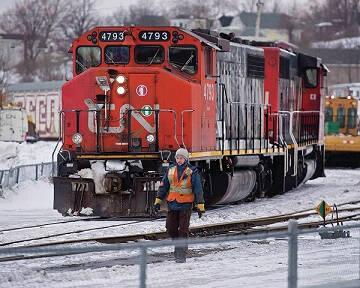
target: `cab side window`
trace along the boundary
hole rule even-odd
[[[304,83],[306,88],[316,88],[318,84],[317,81],[318,72],[317,69],[313,68],[315,69],[306,69],[305,78],[305,83]]]
[[[195,47],[191,46],[170,46],[169,49],[169,64],[178,69],[189,74],[194,74],[198,71],[197,64],[197,51]]]

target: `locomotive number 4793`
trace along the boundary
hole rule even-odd
[[[105,42],[120,42],[124,41],[124,32],[122,31],[102,31],[99,33],[99,37],[100,41]]]
[[[139,40],[144,41],[168,41],[170,38],[170,33],[167,31],[140,31],[139,34]]]

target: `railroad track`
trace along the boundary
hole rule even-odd
[[[28,242],[56,237],[75,234],[92,231],[101,230],[109,228],[113,228],[122,226],[135,224],[153,220],[154,219],[144,219],[146,220],[142,220],[126,221],[126,223],[116,224],[112,224],[99,227],[92,228],[80,229],[74,231],[57,233],[49,235],[42,236],[25,239],[0,243],[0,247],[8,246],[10,245]],[[39,228],[50,225],[64,224],[81,221],[82,220],[77,220],[79,221],[71,221],[57,222],[38,225],[28,226],[25,228],[15,228],[11,230],[2,230],[5,231],[11,231],[18,230],[35,228]],[[47,243],[48,246],[51,243]],[[87,219],[90,220],[94,220],[92,219]],[[38,245],[42,246],[41,244]],[[29,247],[31,246],[30,244]]]
[[[88,218],[79,218],[64,220],[58,221],[54,221],[40,224],[34,225],[22,226],[9,228],[0,230],[0,234],[1,234],[13,231],[28,229],[36,228],[40,228],[53,225],[62,224],[72,223],[76,222],[87,221],[91,221],[95,220],[102,219],[101,217],[90,217]]]
[[[291,219],[305,219],[318,213],[309,211],[314,209],[305,209],[296,212],[268,217],[263,217],[216,224],[209,224],[190,228],[190,237],[209,237],[244,234],[260,233],[274,231],[282,231],[288,229],[285,222]],[[64,245],[91,242],[97,242],[109,244],[119,243],[123,243],[131,241],[148,240],[158,240],[168,238],[166,231],[157,231],[157,232],[118,236],[101,237],[97,237],[81,239],[74,239],[62,241],[58,241],[21,246],[11,247],[12,249],[23,248],[48,247],[46,246]],[[347,212],[351,214],[336,219],[340,222],[353,221],[360,220],[360,213],[356,212],[360,210],[360,207],[351,207],[349,208],[338,209],[338,212]],[[65,254],[58,254],[27,255],[16,255],[0,258],[0,262],[58,256],[62,256]],[[325,224],[334,224],[333,219],[324,221],[310,221],[299,223],[299,229],[319,227]],[[88,231],[124,225],[130,225],[135,223],[111,225],[101,228],[83,229]],[[26,242],[24,241],[12,241],[14,242],[2,243],[2,246],[8,246],[15,243]],[[62,233],[62,235],[66,234],[77,233],[78,232],[70,232],[66,233]],[[337,206],[341,206],[354,203],[345,203]],[[38,237],[42,239],[49,237]]]

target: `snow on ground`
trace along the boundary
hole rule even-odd
[[[286,239],[270,237],[265,240],[241,241],[216,244],[191,245],[187,262],[179,265],[173,261],[172,247],[152,248],[149,252],[149,259],[151,263],[147,265],[147,287],[266,287],[287,287],[288,244]],[[6,262],[0,263],[0,287],[139,287],[138,251],[117,251],[60,257]],[[360,184],[360,169],[326,169],[326,177],[310,181],[293,191],[271,198],[258,199],[254,202],[227,206],[217,210],[206,211],[205,217],[199,219],[194,212],[191,221],[191,226],[267,216],[282,214],[296,210],[314,209],[323,199],[330,205],[359,200]],[[317,233],[299,236],[298,261],[299,287],[307,287],[311,285],[328,283],[359,278],[359,231],[353,230],[349,239],[321,240]],[[5,199],[0,199],[0,230],[7,228],[47,222],[62,219],[61,215],[52,209],[52,183],[48,180],[35,182],[26,181],[11,189],[5,189]],[[121,226],[100,231],[78,233],[77,237],[82,238],[131,234],[164,230],[165,219],[125,227]],[[115,223],[114,221],[75,222],[72,227],[82,229]],[[15,241],[24,236],[23,232],[0,233],[0,243]],[[50,148],[32,149],[21,145],[35,154],[53,153]],[[34,237],[45,232],[29,229],[27,237]],[[65,235],[62,239],[73,239],[74,236]],[[57,226],[53,232],[64,232]],[[22,159],[30,159],[24,152]]]
[[[0,170],[6,170],[20,165],[37,164],[48,162],[52,162],[52,154],[56,146],[56,142],[39,141],[34,143],[28,143],[24,142],[22,143],[8,142],[0,141]]]

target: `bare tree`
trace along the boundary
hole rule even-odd
[[[8,55],[5,53],[1,53],[0,56],[0,101],[0,106],[2,106],[4,98],[3,91],[3,89],[7,87],[9,83],[11,71],[11,63],[10,63]]]
[[[63,20],[56,29],[57,33],[53,36],[58,46],[58,50],[63,51],[67,51],[71,45],[72,41],[79,37],[87,31],[94,27],[102,24],[102,21],[98,15],[95,9],[95,0],[78,0],[78,1],[70,1],[67,7],[67,12],[64,16]]]
[[[126,24],[137,24],[141,18],[141,17],[151,15],[159,15],[157,10],[152,4],[152,2],[145,0],[140,0],[137,5],[131,5],[129,8],[129,12]]]
[[[305,10],[301,9],[300,5],[298,1],[293,1],[288,5],[281,9],[287,16],[283,18],[284,23],[282,23],[284,27],[286,27],[288,35],[289,41],[291,43],[301,44],[297,42],[300,40],[301,36],[299,35],[295,35],[295,33],[296,29],[300,30],[301,27],[302,29],[302,20],[305,14]]]
[[[353,36],[357,31],[358,24],[358,19],[360,12],[360,0],[330,0],[324,3],[324,8],[328,13],[329,20],[334,19],[339,20],[341,27],[344,32],[344,36]]]
[[[358,35],[358,30],[360,10],[360,0],[329,0],[325,1],[315,0],[309,2],[309,7],[306,20],[311,23],[328,22],[332,24],[332,31],[326,31],[326,35],[315,34],[316,39],[325,35],[325,40],[329,40],[333,37],[347,36],[346,37]]]
[[[238,8],[236,2],[231,0],[199,0],[195,1],[191,0],[183,0],[185,1],[178,2],[171,6],[167,14],[171,17],[175,17],[179,15],[186,15],[206,19],[207,27],[211,27],[214,20],[218,18],[222,15],[226,15],[230,13],[233,14],[239,12],[236,12]]]
[[[248,0],[243,0],[238,4],[238,8],[239,12],[243,12],[241,11],[248,12],[254,12],[254,14],[257,10],[257,6],[256,4],[258,0],[252,0],[246,1]]]
[[[35,75],[34,71],[37,67],[36,60],[43,50],[50,45],[52,41],[52,37],[56,27],[63,21],[65,16],[68,12],[68,4],[72,2],[69,0],[23,0],[16,3],[14,8],[12,8],[7,12],[3,13],[0,22],[0,28],[8,33],[16,33],[23,34],[25,38],[25,54],[26,56],[23,65],[19,65],[19,71],[23,76],[23,80],[30,81],[34,79]]]
[[[121,7],[117,9],[116,10],[109,18],[108,16],[108,25],[121,25],[119,26],[125,25],[130,22],[129,13],[129,11],[128,10],[123,8],[124,7]]]

